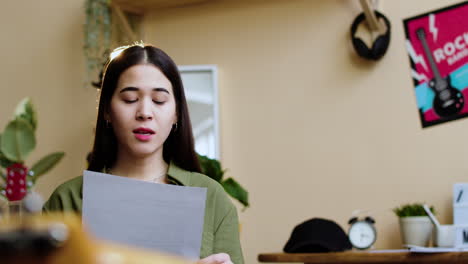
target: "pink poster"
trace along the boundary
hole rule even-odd
[[[411,74],[413,78],[416,99],[422,127],[426,127],[462,118],[468,116],[468,70],[468,1],[459,4],[436,10],[403,20],[406,36],[406,47],[411,63]]]

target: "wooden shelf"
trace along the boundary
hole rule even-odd
[[[318,264],[387,264],[394,263],[402,264],[406,263],[419,264],[451,264],[468,263],[468,252],[426,253],[428,254],[420,253],[403,252],[387,253],[357,252],[352,251],[346,251],[348,252],[325,253],[298,253],[294,254],[282,253],[269,253],[259,254],[258,257],[259,262],[272,263],[290,262],[295,263]]]
[[[213,0],[112,0],[112,3],[117,5],[125,11],[128,12],[141,15],[145,13],[146,11],[154,9],[172,7],[194,4],[211,1]]]

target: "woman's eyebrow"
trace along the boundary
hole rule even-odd
[[[139,91],[140,89],[136,87],[126,87],[119,91],[121,92],[118,93],[121,93],[129,91]],[[159,92],[164,92],[168,94],[170,94],[168,90],[165,88],[153,88],[152,91]]]
[[[153,88],[153,91],[160,92],[164,92],[168,94],[170,94],[168,90],[165,88]]]
[[[127,88],[123,88],[119,93],[121,93],[129,91],[138,91],[139,89],[135,87],[125,87]]]

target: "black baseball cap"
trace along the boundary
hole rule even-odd
[[[307,253],[330,252],[336,252],[348,250],[352,248],[352,246],[349,241],[348,237],[341,227],[336,223],[334,221],[320,218],[313,218],[296,226],[293,230],[289,239],[283,249],[287,253]]]

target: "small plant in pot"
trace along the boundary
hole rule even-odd
[[[399,217],[400,231],[402,241],[404,245],[425,246],[429,246],[430,238],[431,238],[433,226],[423,207],[423,203],[414,203],[410,204],[405,204],[400,206],[393,209],[393,212]],[[434,207],[430,206],[431,213],[436,214]]]

